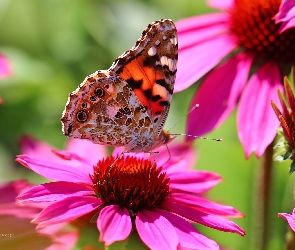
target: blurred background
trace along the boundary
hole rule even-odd
[[[16,155],[20,153],[19,140],[22,135],[31,135],[62,149],[66,139],[62,134],[60,118],[69,94],[88,75],[99,69],[107,69],[116,57],[132,47],[148,23],[163,18],[169,18],[175,21],[198,14],[215,11],[206,6],[205,1],[187,0],[182,1],[154,0],[137,1],[133,0],[116,1],[88,0],[81,1],[65,0],[0,0],[0,53],[7,57],[12,67],[12,77],[0,80],[0,95],[4,101],[0,108],[0,181],[5,181],[25,178],[35,183],[44,182],[38,176],[14,161]],[[258,197],[257,192],[259,168],[261,160],[253,156],[246,160],[240,143],[237,137],[236,116],[234,112],[223,125],[208,136],[223,139],[222,143],[208,140],[198,140],[195,144],[198,161],[196,168],[213,171],[222,175],[224,181],[207,194],[212,200],[235,207],[246,215],[245,219],[234,219],[248,234],[244,237],[209,229],[197,225],[198,230],[215,241],[226,249],[255,249],[255,227],[253,214]],[[288,176],[288,163],[274,164],[271,197],[271,234],[269,240],[269,249],[282,249],[288,227],[286,222],[277,216],[278,212],[292,213],[292,190],[295,176]],[[173,100],[166,126],[166,129],[187,112],[189,103],[198,85],[194,85],[188,89],[173,96]],[[185,119],[173,128],[173,133],[185,133]]]

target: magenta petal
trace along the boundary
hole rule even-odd
[[[162,171],[168,173],[184,171],[195,166],[197,155],[197,154],[191,143],[185,142],[181,143],[170,143],[168,146],[169,152],[166,147],[160,147],[159,150],[159,155],[154,157],[158,157],[156,161],[157,165],[162,167]],[[152,154],[151,160],[153,161],[155,159]]]
[[[234,208],[230,206],[227,206],[215,203],[198,196],[185,193],[173,192],[171,194],[170,200],[173,202],[178,203],[187,204],[194,207],[199,211],[206,213],[211,214],[222,216],[239,217],[243,217],[243,214]]]
[[[295,232],[295,210],[294,208],[292,215],[285,213],[278,213],[278,216],[281,217],[286,220],[294,232]]]
[[[287,21],[295,17],[295,7],[294,0],[283,0],[280,6],[279,12],[276,14],[275,19],[276,23],[283,22],[283,21]]]
[[[214,8],[220,9],[223,10],[229,10],[233,5],[234,7],[234,0],[208,0],[206,1],[208,5]]]
[[[138,212],[135,220],[135,224],[139,235],[143,242],[151,249],[177,249],[178,243],[178,237],[176,232],[172,224],[164,217],[156,213],[146,210]]]
[[[200,136],[209,132],[220,125],[225,120],[235,107],[242,90],[247,81],[252,61],[252,58],[248,57],[244,54],[239,54],[229,59],[220,66],[212,71],[201,84],[191,104],[191,108],[197,104],[199,104],[199,108],[189,115],[187,127],[187,134]],[[189,137],[186,139],[190,140],[193,139]]]
[[[243,92],[240,99],[237,117],[239,138],[243,146],[246,157],[249,157],[252,152],[256,153],[257,157],[260,157],[264,152],[266,148],[273,140],[276,134],[276,129],[278,128],[279,122],[270,104],[272,99],[275,103],[279,103],[279,98],[277,94],[278,87],[283,93],[282,78],[278,66],[272,62],[268,62],[259,68],[257,72],[253,74]]]
[[[76,196],[74,197],[69,197],[60,201],[54,203],[45,208],[33,221],[35,223],[39,223],[37,228],[43,227],[63,222],[67,222],[77,218],[93,211],[99,207],[102,203],[102,201],[96,197],[84,196]]]
[[[2,55],[0,55],[0,78],[4,78],[10,76],[12,71],[12,70],[7,59]]]
[[[92,143],[91,141],[79,139],[70,139],[67,146],[67,151],[69,151],[77,154],[80,158],[87,159],[89,160],[88,164],[92,165],[96,165],[98,161],[106,157],[107,157],[107,147],[102,145]]]
[[[98,230],[100,231],[100,236],[99,240],[105,243],[106,247],[117,241],[123,240],[127,238],[130,233],[132,228],[132,224],[130,216],[128,210],[117,205],[113,205],[103,208],[101,211],[98,218],[97,223]]]
[[[217,185],[221,180],[220,176],[218,174],[212,173],[205,171],[188,171],[184,172],[179,172],[169,173],[168,176],[170,179],[170,188],[173,189],[177,189],[185,191],[192,192],[201,193],[207,191]]]
[[[178,53],[178,66],[175,85],[174,92],[178,92],[185,89],[194,83],[220,62],[220,60],[230,53],[236,46],[235,38],[228,34],[221,34],[209,40],[191,47],[185,48],[182,50],[180,49]],[[179,46],[181,46],[181,39],[179,42]]]
[[[165,217],[174,227],[177,233],[179,241],[179,244],[184,247],[191,249],[199,249],[206,250],[206,249],[210,250],[219,249],[219,247],[216,242],[215,242],[201,234],[188,222],[178,216],[164,210],[160,209],[155,209],[154,211],[158,214],[159,214]]]
[[[40,159],[46,159],[48,160],[61,163],[63,161],[58,157],[51,151],[55,148],[47,143],[37,140],[31,136],[22,136],[20,140],[20,143],[21,153],[26,155],[30,155],[36,157]]]
[[[21,194],[17,198],[20,203],[37,202],[47,202],[58,201],[71,196],[80,196],[93,195],[94,193],[92,187],[77,183],[60,181],[58,182],[53,182],[39,185],[31,188]]]
[[[229,18],[230,18],[228,13],[212,13],[208,14],[196,16],[187,18],[180,20],[175,23],[177,30],[179,46],[178,45],[179,52],[190,47],[207,41],[223,33],[228,33],[229,27]]]
[[[162,207],[166,210],[170,211],[190,220],[205,226],[216,229],[220,231],[235,233],[239,234],[243,236],[245,235],[245,233],[243,229],[238,226],[238,225],[231,221],[229,221],[221,217],[208,214],[201,212],[194,208],[190,206],[178,203],[171,202],[169,199],[162,204]]]
[[[295,27],[295,18],[291,19],[282,23],[279,29],[279,32],[282,33],[286,30],[291,28]]]
[[[71,165],[61,164],[53,162],[50,162],[30,156],[26,155],[21,155],[17,157],[16,161],[29,168],[35,172],[45,177],[53,180],[62,181],[76,182],[80,182],[88,184],[92,184],[92,182],[89,176],[89,172],[88,174],[83,167],[78,168]]]

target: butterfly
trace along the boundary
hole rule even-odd
[[[164,130],[163,128],[167,118],[172,98],[177,69],[178,49],[177,31],[174,23],[169,19],[161,19],[148,25],[132,48],[124,53],[116,59],[108,70],[99,70],[90,75],[70,94],[61,118],[63,134],[68,137],[87,139],[95,143],[120,147],[126,152],[151,152],[159,146],[169,143],[175,136]]]

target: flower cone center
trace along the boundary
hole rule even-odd
[[[126,157],[121,157],[117,159],[110,157],[98,162],[97,166],[94,167],[94,172],[91,176],[94,190],[97,196],[104,200],[105,205],[119,205],[128,209],[131,214],[136,214],[139,210],[159,207],[166,199],[169,195],[169,179],[166,175],[166,173],[161,172],[161,168],[157,168],[156,165],[149,160],[135,158],[136,157]]]
[[[262,58],[266,60],[273,60],[284,63],[293,63],[295,60],[295,28],[289,29],[280,34],[279,31],[280,23],[275,24],[274,16],[278,13],[281,2],[281,0],[235,0],[233,6],[230,10],[231,18],[230,28],[232,32],[236,34],[239,46],[243,48],[247,51],[253,53],[256,58]]]

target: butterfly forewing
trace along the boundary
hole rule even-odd
[[[118,57],[110,68],[122,77],[131,87],[141,102],[151,113],[154,125],[153,126],[157,133],[161,132],[165,122],[169,109],[172,97],[177,68],[178,49],[177,34],[174,23],[168,19],[157,21],[151,24],[143,31],[141,36],[133,47],[133,48],[125,52],[122,56]]]

